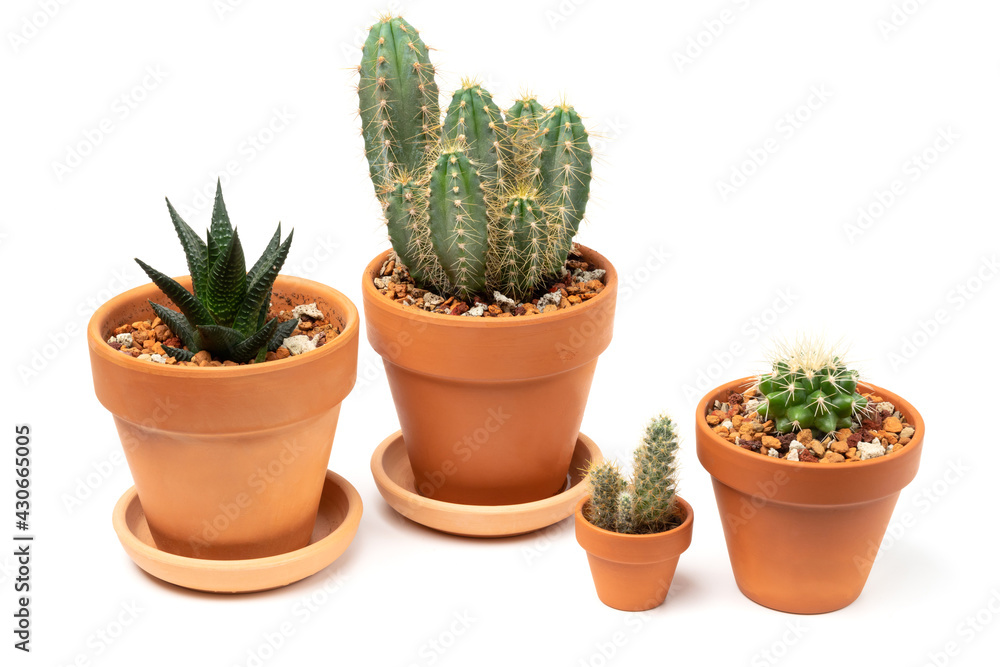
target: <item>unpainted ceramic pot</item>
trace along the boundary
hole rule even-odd
[[[362,287],[367,333],[370,343],[383,360],[418,492],[431,499],[469,505],[511,505],[541,500],[562,491],[576,444],[598,357],[611,341],[618,283],[614,267],[602,255],[581,246],[584,260],[606,271],[604,291],[584,303],[550,313],[506,318],[451,316],[404,306],[382,295],[372,283],[390,254],[382,253],[370,263],[363,274]]]
[[[602,529],[589,522],[584,515],[584,507],[590,499],[588,495],[578,504],[575,515],[576,539],[586,552],[598,597],[606,606],[625,611],[644,611],[661,605],[667,597],[680,556],[691,544],[694,516],[690,504],[677,495],[677,501],[684,516],[681,524],[670,530],[659,533],[643,534],[624,534]]]
[[[925,429],[924,420],[909,402],[880,387],[859,382],[858,392],[871,392],[894,404],[916,430],[912,439],[901,451],[865,461],[836,463],[798,462],[772,458],[736,446],[712,431],[705,419],[709,405],[749,386],[754,378],[745,378],[718,387],[702,398],[696,410],[697,454],[702,465],[711,475],[733,571],[739,589],[750,599],[762,605],[780,611],[805,614],[830,612],[851,604],[863,590],[900,492],[917,474]]]
[[[158,549],[191,558],[234,560],[274,556],[307,546],[314,526],[342,401],[355,384],[359,321],[357,308],[340,292],[311,280],[279,276],[274,284],[272,302],[288,308],[313,302],[340,326],[341,334],[320,348],[299,356],[259,364],[206,368],[171,366],[136,360],[112,349],[106,342],[115,327],[153,316],[146,299],[177,309],[152,283],[132,289],[103,304],[90,319],[87,332],[94,384],[98,399],[113,415],[145,516]],[[190,278],[177,278],[189,290]]]

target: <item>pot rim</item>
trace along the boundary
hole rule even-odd
[[[527,317],[509,318],[487,317],[462,317],[428,312],[418,308],[407,307],[387,298],[376,289],[373,283],[373,276],[392,252],[391,248],[380,253],[366,265],[362,277],[362,292],[364,300],[388,311],[405,316],[470,329],[501,327],[526,327],[536,323],[556,321],[586,314],[602,305],[607,294],[616,293],[618,286],[618,274],[613,264],[602,254],[582,244],[575,244],[582,250],[584,255],[593,258],[605,272],[605,288],[595,297],[581,304],[547,313],[540,313]]]
[[[816,462],[789,461],[785,459],[772,457],[749,451],[730,442],[713,431],[704,418],[707,413],[708,403],[723,392],[755,380],[757,376],[750,376],[722,384],[706,393],[699,402],[696,411],[696,432],[704,437],[701,441],[708,446],[724,446],[728,450],[732,450],[734,455],[746,457],[747,461],[759,461],[767,458],[765,463],[787,467],[792,470],[827,471],[819,474],[848,474],[839,470],[857,470],[880,465],[890,465],[894,461],[898,463],[906,460],[911,456],[919,456],[919,445],[922,441],[926,430],[924,420],[918,411],[904,398],[897,396],[908,408],[906,416],[909,424],[915,428],[914,436],[901,452],[860,461],[847,462],[819,467]],[[876,394],[893,393],[888,390],[868,382],[859,381],[858,386]]]
[[[621,533],[601,528],[590,522],[583,513],[583,506],[592,499],[589,493],[577,502],[575,513],[589,529],[602,536],[611,539],[620,539],[625,542],[637,543],[672,534],[690,527],[693,521],[693,507],[680,495],[675,496],[678,503],[684,508],[686,516],[682,523],[665,531],[654,533],[637,534]]]
[[[150,282],[133,288],[114,296],[96,309],[87,326],[87,337],[89,346],[99,357],[126,370],[164,376],[181,376],[194,373],[214,373],[231,378],[279,372],[290,364],[303,363],[298,356],[257,364],[214,367],[194,367],[142,362],[122,354],[110,347],[103,337],[102,328],[108,320],[110,311],[121,302],[141,299],[140,293],[156,286]],[[360,329],[360,318],[357,308],[349,298],[340,291],[317,281],[283,274],[279,274],[275,282],[291,283],[307,294],[318,294],[326,292],[338,308],[333,313],[343,319],[344,325],[340,334],[332,341],[300,357],[303,361],[316,360],[335,353],[357,335]],[[191,284],[190,275],[173,278],[190,290]]]

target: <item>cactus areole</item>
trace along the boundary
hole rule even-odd
[[[393,250],[419,287],[444,295],[465,299],[497,292],[519,301],[532,297],[547,281],[560,276],[586,208],[592,174],[592,152],[587,132],[576,110],[564,103],[548,109],[528,94],[503,112],[480,84],[468,79],[455,91],[442,120],[438,100],[439,90],[428,49],[413,26],[400,17],[386,16],[370,28],[359,67],[359,107],[370,175],[384,214]]]

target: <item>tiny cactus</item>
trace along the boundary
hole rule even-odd
[[[867,408],[868,401],[857,392],[858,372],[847,368],[834,347],[818,339],[800,338],[791,344],[779,345],[773,355],[771,373],[757,378],[757,388],[766,397],[756,411],[768,419],[773,419],[776,431],[784,434],[810,428],[823,435],[842,428],[851,428],[853,419],[862,415]]]
[[[614,463],[602,462],[591,466],[589,470],[592,492],[590,501],[586,506],[586,518],[596,526],[613,532],[639,534],[662,532],[673,527],[677,520],[676,497],[677,452],[679,440],[674,422],[664,414],[648,423],[642,445],[634,451],[633,480],[628,484]]]
[[[282,243],[280,224],[262,255],[248,272],[238,232],[231,225],[219,183],[217,189],[207,241],[203,241],[181,217],[167,199],[168,211],[186,256],[194,293],[190,292],[174,280],[138,259],[135,260],[156,286],[178,306],[180,313],[150,301],[153,310],[182,342],[187,349],[164,346],[165,352],[181,361],[189,361],[197,351],[206,350],[216,359],[238,362],[263,361],[267,352],[275,350],[297,325],[297,318],[279,324],[277,318],[267,319],[273,284],[288,254],[293,232]]]
[[[385,16],[372,26],[363,49],[358,92],[362,129],[372,180],[383,209],[394,253],[420,287],[464,299],[496,292],[520,300],[532,297],[548,279],[561,275],[589,198],[592,156],[588,134],[577,112],[565,103],[548,110],[527,94],[504,113],[495,103],[491,94],[476,81],[466,79],[454,94],[442,121],[433,67],[426,46],[412,26],[400,17]]]

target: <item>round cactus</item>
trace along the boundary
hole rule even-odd
[[[828,433],[841,428],[850,428],[854,417],[861,414],[867,407],[867,399],[857,393],[858,372],[850,369],[832,349],[820,342],[804,339],[776,354],[772,364],[772,373],[758,378],[757,386],[765,398],[756,410],[766,418],[774,420],[776,430],[782,434],[809,428],[822,433]]]

